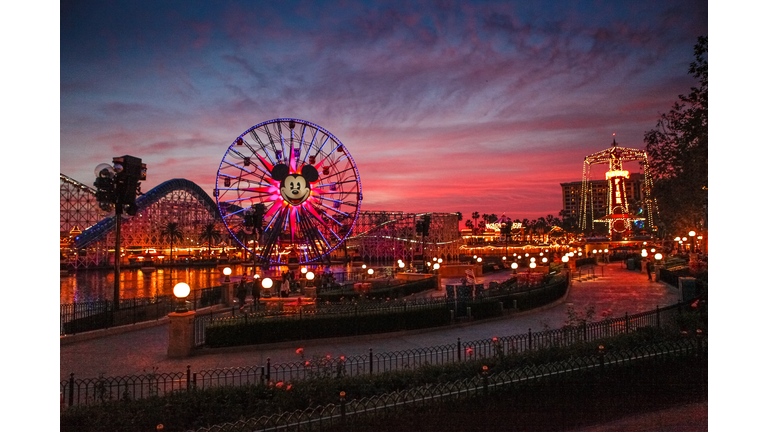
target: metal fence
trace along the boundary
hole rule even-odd
[[[707,354],[706,338],[689,339],[654,344],[630,349],[575,358],[563,361],[506,370],[491,374],[483,373],[471,378],[445,383],[437,383],[401,391],[388,393],[347,402],[342,393],[338,404],[333,404],[254,418],[197,429],[197,432],[227,432],[281,430],[309,430],[331,426],[344,426],[349,416],[375,415],[382,412],[386,415],[391,415],[399,409],[418,404],[432,403],[448,399],[459,399],[486,395],[493,391],[502,390],[516,384],[568,375],[588,371],[600,371],[617,366],[674,357],[694,357],[702,360]]]
[[[160,295],[162,296],[121,299],[119,309],[115,310],[113,301],[107,300],[66,304],[60,305],[60,336],[71,335],[83,332],[148,321],[158,320],[177,308],[178,301],[175,297],[168,295]],[[222,302],[222,286],[217,286],[192,291],[187,300],[187,308],[193,310],[218,304]]]
[[[184,372],[161,373],[156,371],[138,375],[76,379],[72,373],[67,380],[61,381],[60,388],[64,404],[68,406],[99,403],[106,400],[135,399],[156,395],[163,396],[173,391],[229,385],[240,385],[280,381],[287,382],[322,377],[351,376],[414,368],[426,365],[448,364],[469,359],[489,358],[501,353],[516,353],[556,346],[566,346],[574,343],[591,341],[630,332],[643,327],[661,327],[673,322],[678,315],[682,313],[683,303],[637,314],[590,323],[580,326],[535,332],[463,342],[459,339],[454,343],[423,348],[417,348],[391,352],[375,353],[370,348],[368,353],[354,356],[303,358],[301,351],[297,351],[298,361],[276,364],[269,360],[263,365],[228,368],[209,369],[193,372],[189,368]]]

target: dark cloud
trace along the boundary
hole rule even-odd
[[[278,117],[297,117],[321,125],[345,142],[360,167],[366,199],[363,206],[410,211],[477,211],[523,217],[557,214],[561,206],[559,183],[580,180],[583,157],[609,146],[614,131],[626,146],[641,147],[643,132],[653,127],[659,114],[668,110],[678,94],[687,92],[694,82],[686,73],[697,37],[707,33],[707,3],[690,0],[634,2],[516,2],[417,1],[406,3],[340,1],[322,2],[304,1],[276,2],[162,2],[155,4],[128,2],[64,2],[61,13],[61,170],[87,183],[95,164],[123,154],[134,154],[149,162],[148,188],[172,177],[186,177],[210,191],[222,156],[233,139],[252,125]]]

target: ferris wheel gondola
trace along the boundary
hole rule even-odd
[[[263,263],[284,264],[291,262],[306,263],[322,259],[338,248],[351,233],[360,211],[362,192],[358,169],[348,150],[337,137],[321,127],[305,120],[282,118],[261,123],[245,131],[232,142],[222,159],[217,175],[214,193],[222,219],[229,232],[245,249],[261,258]],[[263,227],[263,233],[250,242],[242,235],[248,215],[253,214],[252,210],[263,205],[263,219],[256,224]]]

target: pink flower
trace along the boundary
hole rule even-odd
[[[304,349],[302,348],[298,348],[296,351],[297,355],[303,355],[304,351]]]
[[[278,382],[275,386],[278,388],[282,388],[284,384],[281,380],[280,382]]]

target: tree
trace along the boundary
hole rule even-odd
[[[472,217],[475,221],[473,225],[473,230],[474,228],[475,227],[479,227],[477,219],[481,218],[479,212],[476,211],[472,213]]]
[[[174,261],[173,256],[173,248],[175,240],[181,241],[183,238],[183,233],[178,222],[169,222],[161,229],[161,236],[169,240],[170,244],[170,261],[172,265]]]
[[[471,229],[475,228],[474,227],[473,224],[471,220],[467,219],[465,222],[465,224],[466,228]]]
[[[682,233],[694,229],[706,229],[707,224],[708,186],[708,86],[707,37],[700,37],[694,49],[695,61],[690,64],[689,73],[699,80],[699,86],[692,88],[688,95],[678,95],[679,99],[668,113],[662,114],[654,129],[645,133],[644,139],[648,156],[648,169],[655,181],[650,195],[657,200],[660,223],[664,224],[669,233]]]
[[[497,221],[498,220],[498,216],[497,215],[492,213],[493,214],[488,215],[488,223],[493,223]]]
[[[463,216],[461,212],[456,212],[456,213],[458,217],[458,222],[461,222],[463,218]]]
[[[211,222],[211,223],[206,224],[200,233],[200,239],[208,242],[209,246],[209,254],[210,256],[211,249],[214,241],[219,241],[221,238],[221,232],[217,229],[215,223]]]

